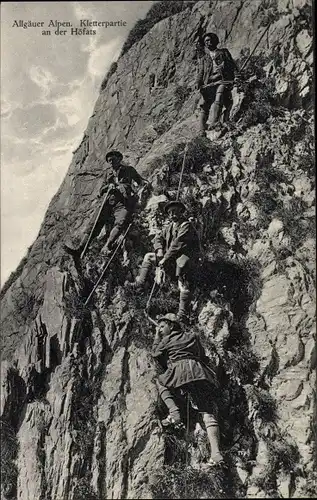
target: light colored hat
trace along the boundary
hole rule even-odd
[[[157,322],[159,323],[162,321],[169,321],[169,322],[178,324],[180,327],[180,322],[176,314],[172,313],[168,313],[164,315],[157,318]]]

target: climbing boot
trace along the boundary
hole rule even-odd
[[[80,258],[81,253],[82,249],[81,247],[75,249],[65,244],[63,244],[63,249],[70,255],[75,258]]]
[[[145,260],[143,262],[139,271],[139,275],[136,277],[135,284],[135,288],[143,288],[145,285],[147,278],[152,266],[151,263]]]

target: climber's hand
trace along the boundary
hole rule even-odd
[[[108,187],[103,187],[105,186],[101,187],[98,194],[98,198],[101,198],[103,195],[104,197],[104,195],[108,189]]]
[[[158,262],[159,267],[164,268],[166,266],[166,262],[168,262],[164,259],[166,258],[162,258],[159,262],[159,264]]]
[[[163,251],[162,249],[158,249],[156,254],[158,258],[162,259],[163,257]]]
[[[240,73],[236,73],[235,75],[234,82],[235,87],[236,85],[237,90],[242,90],[243,88],[243,79]]]

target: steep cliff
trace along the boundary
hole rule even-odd
[[[314,328],[315,298],[315,262],[312,88],[312,15],[309,0],[201,1],[175,15],[160,21],[119,59],[116,69],[103,85],[93,114],[61,187],[50,203],[38,236],[27,255],[2,292],[3,361],[2,366],[2,497],[29,500],[72,500],[118,498],[196,498],[288,496],[314,497],[314,466],[316,459],[316,340]],[[134,275],[159,221],[161,201],[176,194],[186,142],[188,146],[181,196],[191,209],[202,239],[203,255],[195,280],[190,327],[198,330],[207,349],[220,366],[223,389],[219,401],[221,416],[221,438],[228,469],[209,473],[200,467],[206,456],[206,438],[193,409],[183,411],[188,430],[187,435],[164,433],[159,422],[165,411],[158,399],[155,384],[156,368],[149,354],[154,332],[143,311],[149,293],[137,297],[125,290],[124,281]],[[127,259],[119,253],[89,307],[83,305],[88,285],[61,248],[62,241],[79,239],[92,221],[105,168],[105,153],[114,147],[154,185],[146,207],[141,207],[126,245]],[[207,138],[197,138],[196,43],[199,34],[213,30],[241,65],[269,22],[270,27],[246,68],[243,89],[235,90],[231,127],[223,135],[208,131]],[[178,294],[173,283],[167,283],[153,298],[152,314],[175,310]],[[95,281],[103,264],[97,241],[84,259],[83,270],[91,282]]]

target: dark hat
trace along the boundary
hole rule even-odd
[[[217,35],[214,33],[208,32],[206,33],[205,33],[202,39],[204,41],[207,36],[211,38],[212,38],[215,43],[215,44],[219,44],[219,39]]]
[[[176,201],[171,201],[166,204],[164,208],[164,212],[167,213],[168,213],[168,210],[173,207],[177,207],[181,208],[185,211],[187,210],[186,207],[183,202],[178,201],[174,200]]]
[[[162,321],[168,321],[172,323],[174,323],[180,326],[181,326],[180,323],[179,319],[178,319],[176,314],[172,313],[168,313],[164,315],[157,318],[157,322],[159,323]]]
[[[123,158],[123,156],[121,152],[114,150],[110,151],[106,154],[106,161],[108,161],[108,158],[111,156],[116,156],[120,157],[120,160],[124,159]]]

